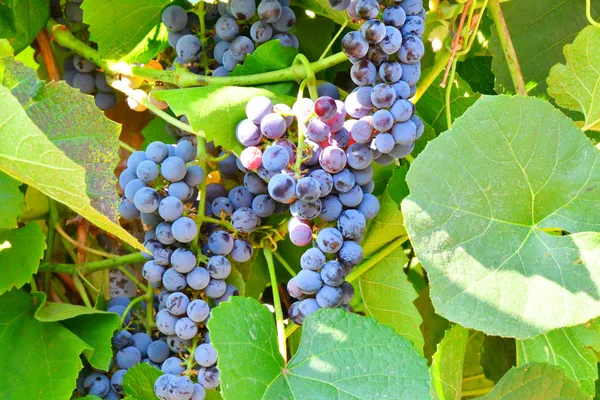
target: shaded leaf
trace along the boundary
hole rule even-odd
[[[225,398],[244,399],[279,398],[354,398],[363,399],[390,396],[407,399],[429,399],[429,380],[424,359],[418,355],[410,343],[388,328],[378,324],[372,319],[346,313],[341,310],[321,310],[309,316],[304,323],[302,341],[297,352],[286,366],[278,352],[275,327],[272,315],[265,306],[252,299],[236,297],[213,310],[209,324],[212,343],[219,355],[218,365],[221,371],[221,389]]]
[[[438,313],[450,320],[493,335],[527,338],[560,327],[582,323],[600,314],[600,295],[597,290],[600,279],[600,235],[595,233],[600,227],[600,170],[597,151],[581,131],[565,116],[546,102],[533,98],[501,96],[484,96],[459,119],[451,129],[429,144],[412,165],[407,177],[411,193],[401,204],[411,242],[430,279],[432,301]],[[559,229],[572,233],[564,237],[548,234],[543,229]]]
[[[309,61],[317,61],[329,44],[330,41],[337,30],[335,23],[331,19],[320,16],[312,17],[306,14],[304,10],[300,9],[295,10],[296,15],[295,34],[300,42],[299,51],[307,57]]]
[[[480,56],[476,57],[472,57],[458,63],[457,64],[456,72],[470,87],[473,91],[482,94],[495,94],[494,87],[494,74],[491,69],[493,57],[489,56]]]
[[[436,313],[431,302],[429,295],[429,286],[427,286],[422,290],[420,291],[418,297],[414,302],[421,316],[423,321],[420,327],[422,335],[424,339],[424,354],[429,363],[430,363],[434,353],[437,349],[437,346],[443,338],[445,334],[445,330],[451,325],[447,320]]]
[[[492,381],[497,382],[507,373],[509,369],[517,365],[516,360],[516,347],[515,340],[511,338],[504,338],[496,336],[485,336],[481,348],[481,363],[485,376]]]
[[[45,25],[49,17],[50,11],[50,7],[49,0],[8,0],[0,3],[0,38],[5,38],[9,40],[16,53],[18,53],[29,45],[35,38],[39,32]]]
[[[567,376],[576,380],[584,391],[591,395],[595,395],[595,382],[598,378],[598,353],[600,353],[600,321],[594,320],[584,324],[572,327],[553,330],[544,335],[540,335],[527,340],[517,341],[518,360],[523,363],[536,362],[544,362],[560,366],[564,368]]]
[[[347,17],[345,12],[337,11],[332,8],[329,4],[328,0],[298,0],[294,2],[294,5],[312,11],[317,14],[322,16],[339,24],[343,24]],[[353,21],[348,24],[349,29],[359,29],[359,24]]]
[[[45,235],[37,223],[30,223],[21,228],[12,230],[0,230],[0,294],[12,289],[13,288],[19,288],[30,281],[33,274],[37,272],[40,260],[42,259],[46,248]]]
[[[600,130],[600,108],[598,104],[600,96],[597,92],[597,88],[600,83],[600,73],[597,68],[600,62],[600,29],[589,25],[578,34],[573,44],[565,46],[564,51],[566,64],[558,64],[552,67],[547,81],[548,85],[548,94],[553,97],[558,105],[565,108],[583,113],[585,118],[583,130],[593,129]]]
[[[143,150],[151,143],[155,141],[160,141],[167,144],[175,144],[176,140],[172,136],[167,133],[166,128],[166,123],[162,118],[155,117],[145,126],[141,132],[144,139],[141,148]]]
[[[462,396],[462,380],[463,366],[469,333],[467,329],[459,325],[455,325],[446,332],[445,336],[437,347],[437,350],[433,357],[432,364],[430,368],[431,380],[431,393],[434,399],[445,400],[460,400]]]
[[[588,25],[585,12],[585,1],[544,0],[534,1],[512,1],[502,3],[501,7],[521,68],[530,95],[544,94],[547,88],[546,79],[552,66],[564,60],[562,49],[565,45],[571,43],[579,31]],[[492,69],[496,77],[495,87],[497,93],[515,93],[512,81],[501,46],[494,28],[489,47],[493,54]],[[600,3],[591,1],[592,15],[598,15],[600,11]],[[565,18],[568,14],[568,23],[565,23]]]

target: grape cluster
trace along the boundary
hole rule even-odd
[[[212,307],[239,293],[236,287],[225,282],[232,270],[232,262],[245,262],[251,258],[253,250],[251,245],[243,239],[234,237],[230,232],[238,229],[220,229],[218,224],[202,224],[198,215],[198,186],[205,181],[205,172],[200,166],[186,165],[197,158],[197,143],[194,137],[185,136],[183,132],[171,129],[171,134],[181,137],[177,145],[166,145],[161,142],[152,142],[145,150],[134,153],[128,158],[127,167],[120,175],[119,181],[125,195],[120,206],[121,217],[129,221],[139,217],[147,228],[144,245],[152,254],[143,266],[142,275],[155,289],[160,289],[158,311],[155,317],[157,329],[167,342],[177,347],[177,353],[185,353],[193,347],[193,366],[191,372],[182,365],[184,358],[172,357],[162,363],[160,367],[164,374],[155,383],[155,393],[159,398],[167,400],[184,400],[205,398],[196,393],[203,389],[213,389],[219,385],[219,372],[216,366],[217,355],[211,344],[206,325]],[[224,200],[232,199],[231,220],[229,224],[239,228],[238,232],[247,232],[237,223],[246,220],[236,187],[228,193],[220,184],[209,184],[204,213],[225,218],[227,213],[221,212],[217,205]],[[206,235],[207,239],[204,243],[196,243],[198,234]],[[197,376],[198,384],[192,381],[191,376]]]
[[[294,323],[301,324],[305,317],[320,308],[333,308],[348,305],[353,296],[352,286],[344,280],[346,275],[362,261],[363,254],[360,242],[367,220],[375,217],[379,210],[379,201],[371,193],[374,187],[372,179],[373,172],[371,164],[374,152],[368,145],[356,142],[347,129],[345,103],[339,100],[339,91],[332,84],[323,84],[317,90],[324,95],[314,101],[305,98],[297,101],[291,109],[284,104],[273,105],[268,98],[261,96],[251,99],[246,106],[246,118],[239,123],[236,130],[236,137],[245,148],[240,155],[238,166],[245,171],[244,182],[246,189],[257,197],[248,196],[248,201],[252,200],[253,217],[247,220],[257,221],[269,216],[278,209],[288,207],[292,215],[288,223],[289,238],[296,246],[306,246],[314,241],[315,245],[304,253],[301,259],[302,271],[288,282],[288,290],[291,296],[300,300],[291,306],[289,316]],[[298,150],[292,140],[294,116],[297,122],[298,134],[304,136],[302,149]],[[320,221],[318,233],[313,234],[313,221]],[[337,221],[336,226],[328,226]]]
[[[415,141],[422,135],[424,128],[422,121],[415,115],[415,106],[410,100],[416,93],[416,86],[421,74],[420,62],[425,50],[422,38],[425,27],[425,12],[421,0],[403,0],[385,8],[380,19],[380,4],[375,0],[353,0],[335,5],[346,5],[348,14],[354,19],[359,19],[363,21],[360,31],[351,31],[342,38],[342,49],[353,64],[350,73],[351,78],[358,87],[345,99],[346,112],[358,121],[347,121],[346,126],[355,142],[368,145],[373,149],[373,157],[380,165],[388,165],[396,159],[406,157],[413,150]]]
[[[162,336],[158,337],[149,335],[145,332],[140,331],[141,324],[132,321],[132,315],[131,310],[124,320],[125,328],[114,333],[112,343],[114,354],[108,371],[99,371],[86,368],[81,372],[77,382],[77,389],[80,394],[90,394],[106,400],[112,400],[121,399],[125,396],[123,388],[123,379],[128,370],[138,364],[143,362],[160,369],[173,371],[181,369],[179,365],[181,361],[176,355],[188,352],[189,343],[185,343],[177,337]],[[123,315],[130,303],[130,298],[123,296],[118,296],[111,299],[108,304],[108,311]],[[192,400],[203,400],[205,395],[205,390],[200,384],[194,384]],[[154,310],[158,311],[161,306],[157,296],[154,303]],[[135,307],[133,312],[137,314]]]
[[[282,46],[292,46],[298,49],[298,39],[293,35],[288,33],[297,21],[294,13],[286,0],[263,0],[257,6],[255,0],[233,0],[229,2],[219,2],[215,5],[206,3],[205,22],[211,23],[214,30],[213,41],[215,45],[212,52],[216,65],[212,76],[226,76],[261,44],[273,39],[279,40]],[[198,15],[186,12],[181,6],[173,5],[168,7],[163,11],[162,18],[163,23],[169,31],[169,44],[175,49],[177,56],[174,62],[187,67],[191,71],[195,73],[204,73],[196,64],[199,61],[203,50],[201,41],[196,35],[200,23]]]

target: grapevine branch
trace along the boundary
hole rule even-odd
[[[146,261],[144,254],[140,252],[98,261],[90,262],[79,264],[69,264],[46,262],[40,263],[39,271],[55,272],[62,273],[72,274],[78,271],[84,272],[84,274],[96,272],[97,271],[134,263],[142,262]]]
[[[173,71],[159,70],[130,65],[122,62],[110,63],[102,59],[97,51],[75,37],[66,26],[59,24],[50,18],[45,28],[50,34],[52,39],[62,46],[72,50],[93,62],[106,72],[114,74],[121,74],[140,77],[150,81],[159,81],[176,85],[182,87],[205,86],[209,85],[222,86],[251,86],[279,82],[294,81],[298,82],[308,77],[309,73],[303,64],[294,64],[287,68],[279,70],[244,76],[215,77],[198,75],[186,70]],[[312,71],[316,73],[348,60],[343,51],[309,64]]]
[[[508,67],[517,95],[527,96],[527,92],[524,79],[516,52],[513,45],[507,25],[500,7],[499,0],[490,0],[488,7],[495,25],[499,40],[503,50]]]

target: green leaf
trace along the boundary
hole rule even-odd
[[[154,393],[154,383],[163,373],[161,370],[154,367],[147,363],[139,363],[128,370],[124,377],[123,384],[123,388],[126,395],[129,395],[137,399],[149,400],[158,398]]]
[[[33,318],[37,307],[32,298],[22,291],[13,290],[0,296],[0,347],[5,350],[0,358],[0,397],[8,399],[51,400],[62,400],[70,398],[79,372],[83,365],[79,355],[90,346],[58,322],[44,323]]]
[[[462,388],[463,396],[467,396],[471,393],[487,393],[494,387],[494,382],[490,381],[485,377],[481,363],[481,351],[484,340],[486,336],[483,333],[471,330],[467,344],[463,368],[463,377]]]
[[[237,270],[234,264],[230,274],[225,281],[229,284],[235,286],[238,290],[241,296],[245,296],[245,282],[240,271]]]
[[[162,24],[154,26],[149,32],[144,39],[139,42],[136,47],[132,49],[129,53],[122,58],[122,61],[130,64],[137,63],[147,63],[159,53],[169,47],[168,38],[168,29]]]
[[[321,310],[309,316],[304,323],[302,341],[297,352],[286,366],[278,352],[275,326],[272,315],[265,306],[252,299],[236,297],[214,309],[208,325],[211,332],[211,342],[217,351],[219,358],[218,365],[221,371],[221,389],[224,397],[233,399],[310,398],[370,399],[374,397],[390,397],[416,400],[429,398],[429,380],[425,360],[417,354],[410,342],[396,334],[389,328],[378,324],[372,319],[346,313],[342,310]]]
[[[585,117],[583,130],[593,129],[600,130],[600,108],[597,104],[600,97],[596,90],[600,82],[600,73],[596,68],[600,60],[600,29],[589,25],[578,34],[573,44],[565,46],[564,51],[566,65],[560,64],[553,66],[547,79],[548,87],[548,94],[553,97],[558,105],[565,108],[583,113]]]
[[[155,141],[160,141],[167,144],[175,144],[176,140],[166,132],[166,124],[164,120],[160,118],[155,117],[145,126],[141,132],[144,140],[141,146],[142,149],[145,150],[147,146],[151,143]]]
[[[406,179],[411,193],[401,204],[411,242],[430,280],[433,305],[438,313],[450,320],[492,335],[526,338],[561,327],[582,323],[600,314],[600,235],[596,232],[600,226],[600,169],[597,150],[571,120],[542,99],[502,96],[483,96],[449,130],[430,143],[412,165]],[[565,236],[552,235],[544,231],[557,229],[572,233]]]
[[[423,355],[424,340],[420,328],[422,319],[414,303],[418,296],[403,270],[408,260],[402,248],[401,246],[359,277],[359,285],[366,315],[373,317],[380,323],[392,327],[395,332],[410,340],[419,353]]]
[[[444,337],[438,346],[436,352],[433,357],[432,364],[430,368],[431,380],[431,393],[434,399],[439,400],[460,400],[462,396],[462,377],[465,354],[469,335],[467,329],[459,325],[455,325],[447,331]]]
[[[595,395],[595,382],[598,378],[598,353],[600,353],[600,320],[594,320],[585,324],[551,331],[544,335],[540,335],[533,338],[517,342],[518,360],[524,363],[533,362],[544,362],[560,366],[564,368],[568,377],[575,379],[583,390],[590,395]]]
[[[36,51],[33,47],[27,46],[25,49],[15,56],[15,60],[21,62],[28,67],[32,69],[38,71],[39,65],[35,59]]]
[[[48,0],[8,0],[0,3],[0,38],[5,38],[9,40],[16,53],[18,53],[29,45],[35,38],[39,32],[45,25],[50,13],[50,6]]]
[[[443,74],[440,74],[433,83],[423,95],[417,104],[417,109],[419,116],[437,132],[440,133],[448,129],[445,98],[446,94],[446,88],[442,88],[440,84],[443,78]],[[469,86],[460,76],[456,75],[454,81],[447,83],[452,85],[450,100],[451,119],[454,121],[476,102],[480,95],[479,93],[475,93]],[[424,70],[423,76],[427,74]]]
[[[14,178],[36,188],[50,197],[66,205],[100,228],[112,233],[137,249],[144,250],[143,246],[129,233],[92,206],[90,198],[87,194],[86,175],[85,169],[75,163],[51,142],[46,136],[32,121],[27,115],[15,97],[5,87],[0,87],[0,169]]]
[[[305,11],[301,9],[295,9],[296,16],[295,33],[299,41],[299,52],[305,55],[311,61],[317,61],[327,47],[337,29],[335,24],[331,19],[319,16],[313,17],[307,15]]]
[[[12,230],[0,230],[0,294],[12,289],[13,288],[19,288],[30,281],[33,274],[37,272],[40,260],[42,259],[46,248],[45,235],[38,224],[34,223],[30,223],[21,228]]]
[[[257,47],[255,51],[247,56],[243,64],[237,65],[234,70],[230,73],[230,76],[241,76],[273,71],[287,68],[292,65],[294,59],[298,53],[298,50],[292,47],[286,47],[281,45],[279,40],[271,40]]]
[[[362,244],[364,254],[368,256],[373,254],[380,249],[397,238],[406,234],[402,213],[399,209],[399,205],[401,201],[408,193],[408,189],[405,179],[407,170],[404,166],[393,170],[392,175],[388,182],[385,192],[379,197],[380,205],[380,213],[368,223]]]
[[[472,57],[458,63],[457,64],[456,72],[470,87],[473,91],[482,94],[487,94],[491,95],[495,94],[494,87],[494,74],[491,69],[493,56],[479,56],[477,57]]]
[[[93,367],[102,370],[108,370],[113,354],[111,343],[112,334],[121,326],[121,320],[118,314],[105,312],[92,308],[64,303],[58,303],[46,302],[46,297],[44,293],[37,292],[32,294],[38,301],[40,305],[35,314],[35,318],[41,322],[60,322],[91,347],[82,351]]]
[[[520,367],[511,369],[498,383],[490,393],[485,396],[479,398],[479,400],[523,399],[534,400],[568,399],[577,400],[589,400],[590,396],[586,395],[577,385],[575,381],[565,375],[564,369],[553,365],[541,363],[531,363]]]
[[[502,3],[502,11],[526,82],[529,95],[536,95],[545,94],[547,88],[546,79],[552,66],[565,60],[561,50],[565,45],[571,43],[579,31],[588,25],[585,12],[585,1],[545,0],[530,1],[513,1]],[[496,77],[495,87],[497,93],[515,93],[514,89],[503,51],[498,39],[496,29],[488,45],[493,55],[492,69]],[[598,15],[600,11],[600,3],[591,1],[592,15]],[[565,18],[568,14],[568,23],[565,23]]]
[[[490,381],[498,382],[508,371],[512,367],[516,366],[516,344],[514,339],[510,338],[504,338],[496,336],[485,336],[481,348],[481,363],[484,374]]]
[[[429,363],[431,362],[433,355],[437,349],[437,345],[441,342],[445,334],[446,329],[448,329],[450,324],[447,320],[437,314],[434,309],[429,296],[429,286],[427,286],[419,292],[419,296],[414,302],[421,316],[423,321],[420,327],[424,341],[424,354]]]
[[[128,0],[107,2],[102,0],[87,0],[80,6],[83,10],[84,22],[89,25],[90,39],[98,44],[98,52],[103,59],[117,60],[125,57],[136,48],[154,48],[151,42],[160,36],[161,15],[163,9],[171,2],[167,0],[148,0],[144,2],[144,6],[140,8],[140,3],[134,0]]]
[[[346,12],[337,11],[332,8],[329,4],[328,0],[298,0],[294,2],[294,5],[314,12],[315,13],[335,22],[336,23],[342,25],[346,20],[347,16]],[[359,24],[353,21],[349,21],[348,28],[353,29],[359,29]]]
[[[24,211],[25,207],[23,195],[19,189],[20,182],[3,173],[0,172],[0,204],[2,204],[2,211],[0,214],[0,229],[12,229],[17,227],[17,221],[19,217]]]
[[[235,129],[238,123],[246,117],[245,112],[246,103],[252,98],[261,95],[271,98],[275,103],[282,102],[290,105],[296,100],[289,96],[279,95],[263,89],[229,86],[225,87],[209,86],[183,89],[158,91],[155,96],[161,100],[165,100],[176,115],[186,115],[193,129],[199,131],[204,131],[207,141],[212,141],[217,145],[238,154],[245,148],[236,140]]]

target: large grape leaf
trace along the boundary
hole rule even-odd
[[[93,308],[63,303],[58,303],[46,302],[46,294],[39,292],[33,293],[33,296],[38,300],[39,306],[34,315],[37,320],[41,322],[60,322],[72,332],[89,345],[91,347],[82,351],[93,367],[102,370],[108,370],[113,354],[111,344],[111,339],[114,331],[121,326],[121,317],[117,314],[103,311]]]
[[[3,173],[0,172],[0,204],[2,204],[2,211],[0,214],[0,229],[12,229],[17,227],[17,219],[25,210],[24,197],[19,188],[21,184],[20,182]]]
[[[372,319],[346,313],[342,310],[321,310],[307,318],[304,323],[302,341],[297,352],[286,366],[278,351],[275,326],[272,315],[266,307],[253,299],[234,297],[213,310],[209,324],[211,342],[219,354],[218,365],[221,371],[221,390],[224,398],[241,399],[308,398],[368,399],[373,397],[417,400],[429,398],[429,379],[425,360],[417,354],[410,342],[395,333],[389,328],[378,324]]]
[[[438,346],[433,358],[430,369],[431,379],[431,394],[434,400],[460,400],[462,396],[462,378],[465,355],[469,334],[467,329],[459,325],[455,325],[446,332],[444,337]]]
[[[37,271],[42,257],[46,248],[45,235],[38,224],[34,223],[30,223],[21,228],[10,230],[0,230],[0,294],[12,289],[13,288],[19,288],[26,284]]]
[[[95,105],[93,97],[82,93],[63,82],[52,82],[44,86],[43,82],[39,81],[33,70],[7,57],[0,61],[6,68],[3,75],[2,84],[10,88],[12,93],[17,97],[31,119],[48,138],[72,160],[86,169],[87,192],[93,206],[114,222],[118,222],[117,209],[119,202],[114,171],[119,161],[118,151],[121,126],[108,118]]]
[[[574,380],[566,376],[564,369],[553,365],[541,363],[530,363],[519,367],[512,368],[498,383],[488,395],[478,398],[481,400],[515,400],[519,399],[536,400],[570,399],[573,400],[589,400],[590,396],[583,392]]]
[[[406,179],[411,193],[402,203],[406,227],[413,246],[430,280],[432,301],[437,312],[450,320],[492,335],[526,338],[558,328],[582,323],[600,314],[600,233],[600,169],[597,150],[570,119],[541,99],[504,96],[483,96],[449,130],[430,143],[412,165]],[[548,234],[561,229],[571,234],[563,236]]]
[[[416,105],[420,116],[424,121],[434,128],[435,132],[440,133],[448,129],[446,113],[446,89],[440,86],[443,76],[439,75],[430,87],[423,95]],[[450,102],[451,117],[452,121],[459,117],[471,106],[475,103],[481,94],[473,92],[466,81],[456,74],[454,81],[447,84],[452,84]]]
[[[307,57],[311,61],[317,61],[329,44],[331,39],[337,30],[337,26],[331,19],[320,16],[313,16],[309,15],[303,10],[297,9],[296,14],[295,34],[299,42],[299,51]]]
[[[50,4],[49,0],[8,0],[0,2],[0,38],[5,38],[9,40],[16,53],[18,53],[29,45],[35,38],[39,32],[45,25],[50,13]]]
[[[66,205],[99,227],[116,235],[137,249],[145,250],[138,240],[117,224],[108,218],[92,206],[90,198],[87,194],[86,171],[70,159],[48,139],[46,135],[38,128],[28,116],[15,97],[4,87],[0,86],[0,170],[25,183],[36,188],[50,197]]]
[[[117,60],[126,56],[139,46],[152,47],[151,40],[157,41],[160,34],[161,15],[162,11],[172,1],[168,0],[145,0],[142,7],[138,1],[132,0],[115,1],[93,0],[86,0],[82,5],[84,22],[89,25],[90,39],[98,44],[98,52],[103,59]],[[147,45],[141,43],[145,41]]]
[[[600,108],[598,104],[600,97],[598,90],[600,83],[600,72],[597,68],[600,62],[600,28],[589,26],[580,32],[573,43],[564,47],[564,53],[567,65],[559,64],[552,67],[547,81],[548,85],[548,94],[553,97],[558,105],[565,108],[583,113],[585,119],[582,130],[594,129],[600,131]]]
[[[534,1],[511,1],[502,3],[502,10],[521,68],[530,95],[537,95],[544,94],[547,88],[546,79],[552,66],[565,60],[561,50],[565,44],[571,43],[579,31],[588,25],[585,13],[585,0],[536,0]],[[514,89],[503,51],[498,39],[495,29],[488,46],[493,54],[492,68],[496,77],[495,87],[497,93],[515,93]],[[600,11],[600,3],[592,1],[591,5],[593,15],[598,15]]]
[[[594,320],[587,323],[572,327],[554,330],[527,340],[517,341],[518,360],[522,363],[541,362],[557,365],[564,368],[567,376],[576,380],[579,384],[583,391],[593,396],[595,392],[595,382],[598,378],[598,355],[600,351],[600,321]]]
[[[35,319],[34,314],[38,306],[34,303],[34,299],[22,291],[13,290],[0,296],[0,345],[4,352],[0,360],[0,397],[8,399],[51,400],[62,400],[70,398],[79,372],[83,365],[79,355],[91,347],[61,324],[56,322],[44,323]]]
[[[248,101],[252,98],[260,95],[269,97],[275,102],[280,102],[291,104],[296,100],[291,96],[279,95],[264,89],[229,86],[224,87],[214,86],[159,91],[155,97],[167,101],[169,106],[176,115],[186,115],[193,129],[197,131],[203,131],[208,141],[212,141],[216,144],[239,155],[244,148],[237,140],[235,134],[235,129],[238,123],[246,117],[245,108]]]

